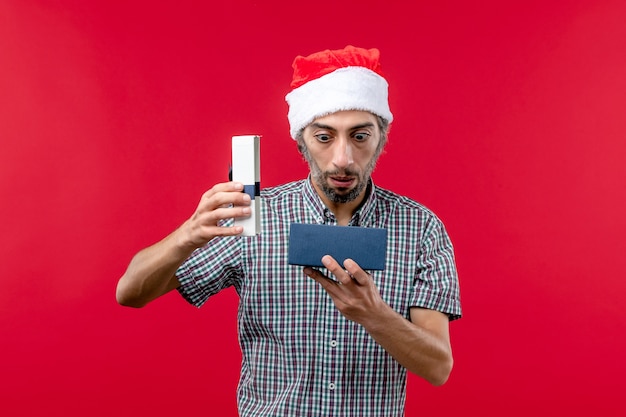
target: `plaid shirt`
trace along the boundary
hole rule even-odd
[[[199,307],[212,295],[227,287],[234,286],[240,298],[238,317],[239,336],[243,359],[238,392],[238,404],[240,416],[327,416],[390,417],[404,415],[406,370],[397,362],[359,325],[344,318],[319,284],[304,275],[302,267],[289,265],[287,261],[289,226],[291,222],[329,224],[337,224],[334,216],[324,205],[308,179],[262,190],[262,233],[253,237],[221,237],[196,250],[176,272],[181,285],[179,291],[189,302]],[[408,319],[411,306],[418,306],[441,311],[455,319],[461,316],[458,283],[452,245],[440,220],[430,211],[414,201],[371,185],[372,191],[351,220],[350,226],[383,227],[389,231],[385,271],[370,271],[383,299],[394,309]]]

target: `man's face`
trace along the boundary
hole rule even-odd
[[[362,198],[377,160],[382,150],[381,134],[377,116],[365,111],[341,111],[316,119],[302,131],[304,144],[301,150],[304,157],[309,164],[314,186],[322,198],[333,204],[348,203]]]

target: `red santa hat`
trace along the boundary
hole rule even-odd
[[[382,73],[379,60],[380,54],[378,49],[365,49],[352,46],[339,50],[326,50],[306,56],[297,56],[293,63],[294,74],[291,85],[292,91],[287,94],[285,98],[289,106],[288,116],[291,137],[295,139],[298,132],[317,118],[342,110],[361,110],[368,111],[391,122],[393,117],[388,104],[388,84]]]

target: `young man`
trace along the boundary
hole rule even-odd
[[[403,416],[407,370],[438,386],[446,382],[453,365],[448,322],[461,316],[459,290],[452,246],[442,223],[432,212],[414,201],[374,185],[370,176],[386,141],[388,128],[393,118],[387,102],[387,83],[381,72],[378,50],[347,47],[342,50],[324,51],[295,59],[293,89],[288,95],[290,132],[310,167],[309,178],[261,191],[262,232],[255,237],[240,236],[243,228],[233,226],[233,218],[250,216],[250,197],[242,191],[244,185],[232,182],[217,184],[204,194],[193,216],[166,238],[136,254],[117,286],[118,303],[138,308],[175,288],[196,307],[227,286],[234,286],[240,298],[238,327],[243,358],[238,394],[239,413],[243,416]],[[385,270],[367,272],[349,258],[341,265],[329,255],[322,257],[324,268],[299,267],[287,264],[289,224],[302,223],[387,228],[388,242]]]

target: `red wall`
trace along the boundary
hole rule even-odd
[[[235,394],[240,357],[236,336],[236,295],[228,290],[197,311],[172,293],[140,311],[117,306],[114,297],[115,284],[134,253],[164,236],[190,215],[203,191],[227,177],[230,135],[262,133],[262,183],[267,186],[303,177],[307,170],[288,135],[285,101],[293,56],[350,44],[380,48],[396,121],[375,176],[376,182],[424,202],[444,219],[457,251],[465,317],[451,326],[456,365],[448,384],[436,389],[411,376],[406,416],[429,415],[623,415],[626,323],[621,302],[626,291],[626,199],[626,4],[621,1],[436,2],[370,1],[288,3],[241,0],[216,2],[160,1],[3,0],[0,4],[0,278],[0,414],[8,416],[111,416],[236,415]]]

